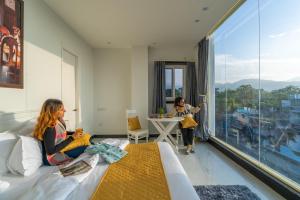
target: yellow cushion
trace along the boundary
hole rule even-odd
[[[197,126],[198,125],[196,121],[191,117],[187,116],[189,117],[185,117],[184,120],[181,121],[182,127],[185,128],[193,128]]]
[[[128,118],[128,126],[129,130],[133,131],[136,130],[141,129],[141,126],[137,115],[136,117],[134,117]]]
[[[90,140],[89,142],[91,135],[87,133],[86,132],[83,136],[72,141],[71,143],[61,150],[61,152],[63,152],[71,150],[81,146],[86,146],[90,145]]]

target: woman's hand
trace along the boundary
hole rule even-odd
[[[76,128],[75,132],[79,132],[83,133],[83,128]]]
[[[194,114],[198,113],[201,109],[201,107],[197,106],[198,107],[193,107],[191,111],[192,111],[193,115]]]
[[[77,128],[74,134],[72,134],[72,137],[75,139],[77,139],[83,136],[83,129],[81,128]]]

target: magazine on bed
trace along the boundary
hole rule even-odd
[[[83,160],[79,160],[78,162],[73,163],[70,165],[65,166],[59,169],[61,173],[64,177],[68,176],[72,176],[81,174],[87,172],[92,168],[88,163]]]

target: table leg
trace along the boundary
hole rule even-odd
[[[168,124],[166,127],[162,122],[158,121],[151,121],[154,126],[160,134],[158,138],[154,141],[162,141],[164,140],[169,143],[174,150],[178,151],[177,145],[178,145],[174,138],[172,136],[170,132],[172,131],[175,126],[176,126],[177,122],[168,122]]]
[[[159,137],[154,141],[163,141],[164,138],[166,133],[165,133],[164,129],[165,131],[165,126],[164,128],[163,124],[159,124],[158,122],[154,121],[152,122],[153,124],[160,134]]]
[[[166,127],[160,122],[158,122],[159,126],[164,128],[163,131],[164,131],[164,135],[162,135],[162,139],[166,140],[173,148],[177,150],[177,143],[171,134],[171,132],[175,126],[176,126],[177,122],[169,122],[167,126]]]

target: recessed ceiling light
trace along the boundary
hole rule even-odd
[[[203,7],[202,9],[203,11],[207,11],[208,9],[208,7]]]
[[[197,23],[201,21],[198,19],[195,20],[196,24]]]
[[[109,45],[112,43],[109,41],[106,43]]]

